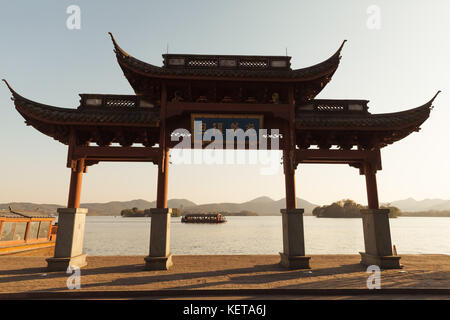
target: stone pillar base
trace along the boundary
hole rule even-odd
[[[148,256],[144,258],[145,262],[144,270],[168,270],[173,265],[172,260],[172,255],[170,252],[170,229],[172,208],[151,208],[150,210],[151,219],[150,242],[150,251]]]
[[[83,253],[83,246],[85,223],[85,218],[88,211],[87,209],[79,208],[58,208],[58,225],[57,234],[54,253],[54,257],[47,259],[49,271],[66,271],[68,266],[76,266],[80,268],[86,266],[86,254]]]
[[[309,265],[310,257],[308,256],[289,256],[281,252],[279,253],[281,258],[280,265],[281,265],[290,269],[310,269],[310,263]]]
[[[88,254],[83,254],[76,256],[72,257],[54,258],[56,257],[48,258],[46,260],[48,264],[47,269],[49,271],[67,271],[67,268],[70,266],[81,268],[87,265],[86,259],[87,255]]]
[[[288,256],[304,256],[305,254],[304,236],[303,221],[303,217],[304,209],[281,209],[282,222],[283,240],[283,253]]]
[[[169,256],[161,257],[156,257],[148,256],[144,258],[145,262],[144,270],[167,270],[173,265],[172,258],[172,254],[167,255]]]
[[[393,256],[389,222],[389,209],[363,209],[361,211],[363,226],[365,248],[365,252],[361,253],[361,263],[367,266],[370,265],[376,265],[383,269],[396,269],[401,268],[400,261],[400,256]]]
[[[290,269],[310,269],[309,262],[310,257],[305,256],[304,236],[303,223],[303,217],[304,209],[295,208],[297,209],[281,209],[283,234],[283,252],[280,254],[281,258],[280,265],[281,265]]]
[[[401,257],[399,256],[376,256],[360,252],[361,258],[361,264],[366,265],[364,266],[376,265],[381,269],[401,269],[400,261]]]

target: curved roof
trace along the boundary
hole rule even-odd
[[[296,116],[296,129],[331,129],[344,130],[348,129],[355,130],[399,130],[407,128],[411,128],[413,131],[419,129],[420,125],[429,117],[430,112],[434,100],[440,91],[439,90],[431,100],[419,107],[399,112],[378,114],[362,113],[341,114],[335,113],[298,112]]]
[[[11,91],[16,109],[26,120],[36,120],[40,122],[52,124],[67,125],[124,126],[132,125],[149,127],[158,125],[159,117],[159,112],[153,109],[136,107],[130,108],[120,107],[122,108],[88,107],[81,106],[77,109],[55,107],[43,104],[27,99],[20,95],[12,89],[5,79],[3,80]]]
[[[337,145],[344,149],[348,149],[355,145],[366,150],[376,148],[381,148],[400,140],[411,134],[412,132],[420,130],[420,126],[426,121],[430,114],[430,110],[433,108],[432,104],[440,90],[432,99],[423,105],[419,107],[399,112],[379,114],[371,114],[367,112],[339,113],[341,112],[297,112],[295,121],[297,137],[297,144],[302,148],[309,148],[310,145],[319,145],[320,148],[328,148],[333,145]]]
[[[27,124],[31,125],[39,131],[63,143],[68,143],[71,126],[75,127],[83,134],[86,141],[101,143],[105,140],[106,144],[117,141],[122,144],[139,143],[143,142],[150,145],[159,139],[159,130],[148,131],[152,126],[155,130],[159,125],[159,108],[127,107],[116,108],[104,107],[91,107],[83,104],[77,109],[60,108],[46,105],[29,100],[16,93],[4,79],[12,94],[15,106],[18,111],[25,119]],[[439,92],[439,90],[431,100],[419,107],[399,112],[379,114],[372,114],[368,112],[326,112],[296,111],[295,125],[297,133],[306,132],[315,136],[314,141],[327,136],[333,144],[340,144],[334,135],[335,133],[356,136],[363,140],[367,138],[367,134],[372,135],[377,139],[377,146],[381,147],[399,140],[405,137],[414,131],[418,131],[425,120],[429,117],[433,102]],[[335,105],[334,100],[321,100],[321,105],[326,101]],[[128,137],[122,141],[124,134]]]
[[[324,61],[315,65],[304,68],[292,70],[289,68],[240,69],[220,68],[197,68],[193,67],[175,68],[160,67],[147,63],[135,58],[122,49],[117,43],[111,33],[109,33],[111,37],[118,62],[130,82],[130,77],[143,76],[153,78],[199,79],[212,79],[220,78],[220,80],[239,80],[262,81],[302,82],[319,79],[325,77],[331,77],[336,70],[339,64],[341,51],[346,40],[344,40],[340,47],[331,57]],[[228,56],[232,58],[238,56]],[[244,58],[247,56],[240,56]]]
[[[13,96],[13,100],[17,111],[23,116],[27,125],[31,125],[37,130],[46,135],[51,137],[64,144],[69,144],[71,128],[76,128],[79,133],[79,137],[80,142],[94,142],[100,145],[106,145],[112,142],[118,142],[125,145],[135,142],[149,144],[153,144],[157,136],[158,130],[149,132],[150,128],[157,128],[159,125],[159,111],[152,108],[132,107],[122,107],[118,108],[104,107],[89,107],[81,105],[78,109],[56,107],[43,104],[24,98],[12,89],[4,79]]]

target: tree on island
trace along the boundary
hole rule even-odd
[[[361,218],[361,209],[367,209],[367,207],[357,203],[350,199],[344,199],[339,201],[335,202],[330,205],[320,206],[313,209],[312,215],[320,218],[324,217],[327,218]],[[395,218],[402,214],[401,213],[400,209],[396,207],[387,205],[379,208],[384,209],[390,209],[389,218]]]
[[[137,207],[133,207],[132,209],[125,209],[121,211],[121,216],[124,217],[144,217],[145,215],[145,211],[143,210],[138,209]]]
[[[174,217],[179,217],[181,216],[181,212],[182,212],[181,208],[172,208],[172,211],[171,216]],[[181,206],[182,208],[182,205]]]

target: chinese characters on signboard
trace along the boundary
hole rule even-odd
[[[222,134],[223,140],[227,139],[226,138],[226,130],[228,129],[235,130],[242,129],[244,132],[256,134],[256,139],[258,139],[258,134],[260,129],[263,129],[263,115],[244,115],[228,114],[230,115],[222,114],[191,114],[191,128],[192,132],[195,132],[194,122],[201,122],[201,136],[203,136],[207,130],[211,129],[215,129],[219,130]],[[239,139],[238,135],[236,139]],[[195,133],[198,135],[200,133]]]

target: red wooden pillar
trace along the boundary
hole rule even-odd
[[[283,147],[283,162],[285,178],[286,204],[286,209],[296,209],[295,177],[295,110],[295,104],[293,88],[289,87],[288,96],[290,107],[289,121],[286,123],[284,132],[285,136],[285,139]]]
[[[377,209],[379,208],[379,204],[377,186],[376,173],[376,169],[373,164],[369,162],[365,162],[364,165],[364,171],[366,182],[366,186],[368,202],[368,208],[371,209]]]
[[[81,190],[82,180],[82,176],[85,169],[84,158],[79,160],[73,161],[74,165],[71,169],[71,175],[69,192],[68,203],[68,208],[79,208],[80,202]]]
[[[160,158],[158,162],[158,175],[157,198],[157,203],[156,207],[161,209],[163,208],[167,208],[168,179],[169,155],[169,148],[167,147],[166,136],[166,118],[167,98],[167,94],[166,85],[163,81],[161,89],[161,99],[160,122],[160,140],[159,144],[160,150]]]
[[[295,181],[295,171],[294,166],[292,163],[291,152],[287,149],[283,149],[283,161],[285,180],[286,205],[286,209],[296,209],[296,202]]]
[[[158,175],[157,196],[157,208],[167,208],[168,181],[169,158],[169,149],[165,148],[164,150],[161,150],[162,158],[158,164]]]

